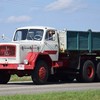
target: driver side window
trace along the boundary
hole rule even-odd
[[[48,41],[55,41],[55,31],[53,30],[48,30],[46,33],[45,39]]]

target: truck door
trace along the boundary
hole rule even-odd
[[[44,52],[48,53],[53,61],[57,61],[58,59],[58,54],[59,50],[58,41],[57,31],[53,30],[47,30],[46,32],[45,39]]]

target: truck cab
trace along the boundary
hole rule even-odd
[[[21,54],[25,56],[26,56],[29,51],[35,52],[48,53],[50,56],[52,60],[53,61],[57,61],[58,59],[58,51],[59,53],[58,43],[57,30],[53,28],[47,27],[39,27],[35,26],[37,27],[33,26],[35,27],[28,27],[18,28],[15,33],[12,40],[13,43],[18,43],[20,44],[20,48],[23,49],[19,51],[21,52],[22,50],[22,53]],[[24,56],[23,58],[25,58]]]
[[[42,62],[42,63],[47,62],[50,68],[52,67],[52,62],[57,61],[58,61],[59,47],[58,41],[58,37],[57,30],[53,28],[49,27],[37,26],[27,26],[29,27],[25,27],[17,28],[15,32],[14,33],[11,43],[1,43],[0,46],[0,70],[5,70],[9,71],[10,74],[9,75],[13,74],[13,73],[18,75],[19,76],[23,76],[28,73],[31,74],[31,72],[27,72],[35,69],[38,70],[35,67],[37,66],[37,62],[38,64]],[[44,73],[46,69],[44,68],[43,68],[44,70],[41,69],[43,72]],[[45,63],[44,66],[46,65],[47,66]],[[7,73],[6,73],[7,75],[9,74]],[[33,79],[34,81],[34,78]]]

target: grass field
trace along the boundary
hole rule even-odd
[[[31,81],[31,79],[32,81],[31,76],[18,77],[17,75],[12,75],[10,81]]]
[[[71,92],[63,92],[59,93],[61,92],[56,93],[58,92],[54,93],[49,93],[41,94],[27,95],[21,95],[7,96],[0,96],[0,100],[100,100],[100,90],[95,90],[91,91],[85,91]]]

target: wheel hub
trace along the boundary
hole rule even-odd
[[[46,75],[46,69],[43,67],[42,66],[39,70],[39,77],[42,81],[45,77]]]
[[[89,66],[87,70],[88,77],[91,78],[93,77],[94,71],[92,67],[93,66]]]

